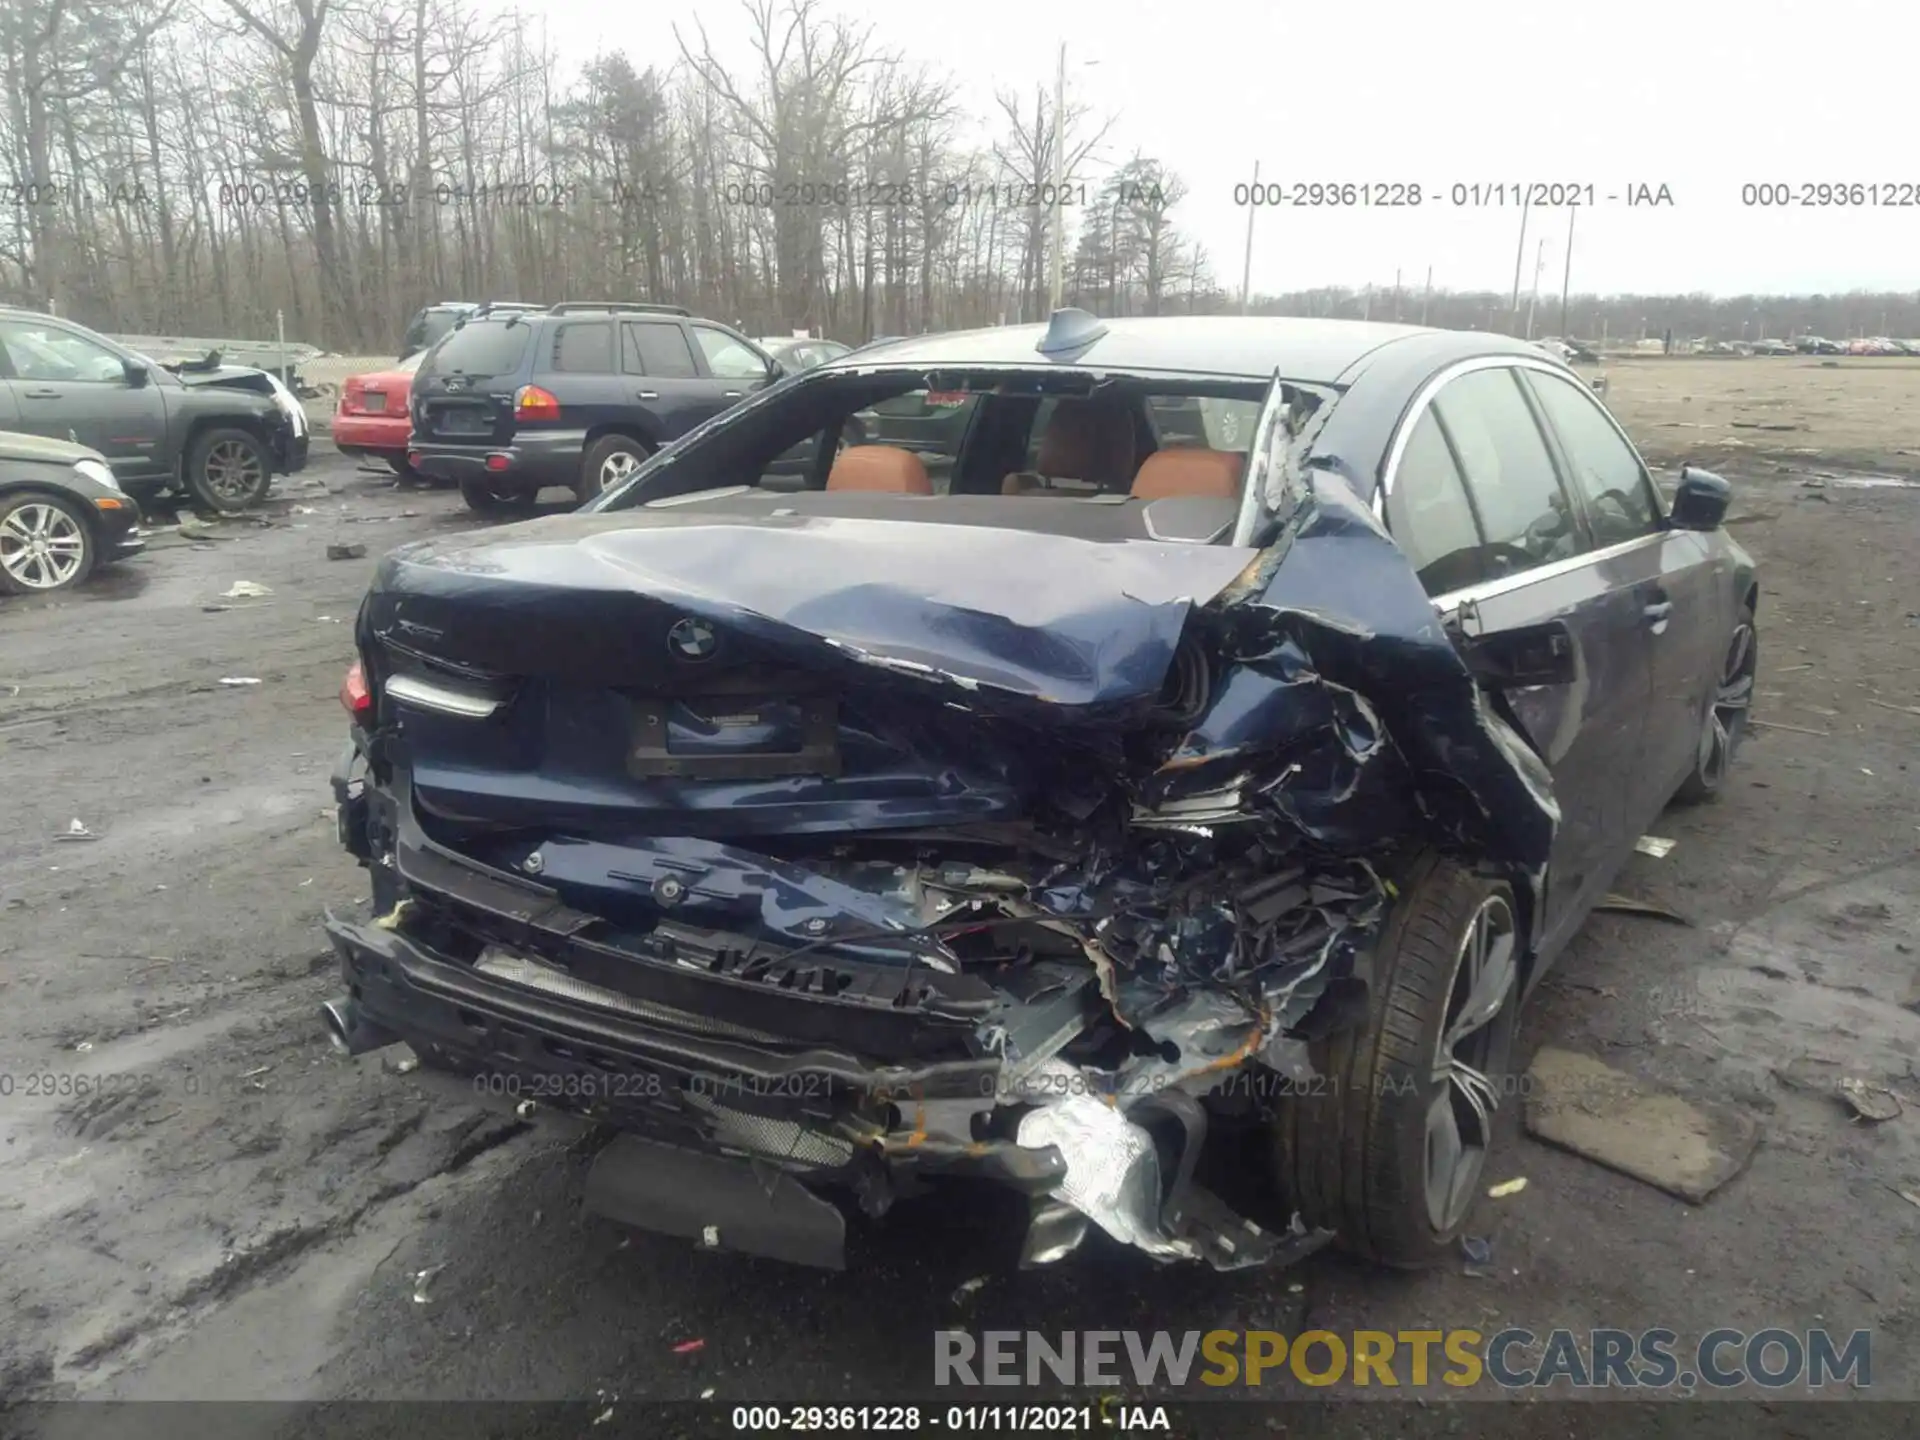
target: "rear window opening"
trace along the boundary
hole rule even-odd
[[[604,508],[621,508],[743,486],[761,495],[809,497],[808,511],[828,498],[897,507],[898,497],[919,496],[1008,511],[1001,501],[1076,501],[1126,507],[1132,502],[1174,501],[1193,514],[1180,528],[1212,530],[1215,509],[1231,518],[1243,492],[1254,436],[1271,382],[1250,379],[1046,370],[866,371],[836,369],[804,375],[712,422],[641,470],[632,485],[607,497]],[[1290,425],[1332,395],[1325,388],[1281,382]]]
[[[528,325],[507,320],[473,320],[449,332],[421,364],[421,375],[462,375],[478,378],[516,372],[526,353],[532,332]]]

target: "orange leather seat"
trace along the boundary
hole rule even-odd
[[[1145,500],[1179,497],[1234,499],[1238,497],[1247,457],[1238,453],[1199,448],[1174,448],[1154,452],[1143,464],[1131,488],[1133,497]]]
[[[880,445],[860,445],[847,447],[835,460],[826,484],[827,491],[858,491],[932,496],[933,488],[926,467],[917,455],[903,448]]]
[[[1132,415],[1125,405],[1111,400],[1099,401],[1084,397],[1063,397],[1056,401],[1036,454],[1036,473],[1016,472],[1005,477],[1001,493],[1008,495],[1044,493],[1048,479],[1069,479],[1103,489],[1116,489],[1127,482],[1135,465],[1135,436]]]

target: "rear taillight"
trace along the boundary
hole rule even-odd
[[[356,660],[347,671],[339,692],[340,701],[350,716],[357,720],[369,714],[373,708],[373,696],[367,683],[362,663]]]
[[[555,395],[536,385],[524,385],[515,394],[515,420],[556,420],[560,418],[560,403]]]
[[[348,377],[344,383],[339,406],[340,412],[349,413],[359,410],[362,404],[363,382],[359,377]]]

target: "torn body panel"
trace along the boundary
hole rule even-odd
[[[1264,549],[1075,538],[972,526],[788,515],[748,522],[699,510],[576,516],[400,550],[383,564],[359,631],[371,681],[422,672],[495,701],[483,717],[389,693],[356,742],[367,780],[338,779],[344,838],[375,872],[376,894],[418,902],[390,933],[332,921],[334,944],[370,1018],[450,1068],[563,1065],[598,1077],[569,1102],[665,1145],[705,1150],[854,1192],[876,1214],[923,1175],[966,1168],[1025,1186],[1035,1197],[1032,1262],[1072,1250],[1076,1215],[1150,1254],[1232,1268],[1317,1249],[1325,1233],[1260,1231],[1192,1182],[1210,1092],[1249,1065],[1300,1074],[1309,1040],[1364,1013],[1369,951],[1388,910],[1391,866],[1412,847],[1434,846],[1500,867],[1522,892],[1538,884],[1558,818],[1545,769],[1484,698],[1400,552],[1335,474],[1299,478],[1278,537]]]

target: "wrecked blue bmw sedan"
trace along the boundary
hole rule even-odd
[[[988,1177],[1032,1198],[1025,1262],[1058,1260],[1097,1228],[1155,1256],[1232,1268],[1294,1259],[1333,1239],[1383,1263],[1418,1266],[1445,1253],[1464,1225],[1511,1076],[1517,1008],[1665,804],[1714,794],[1741,738],[1755,677],[1755,566],[1722,529],[1727,483],[1689,469],[1668,506],[1620,428],[1571,370],[1518,340],[1399,326],[1267,318],[1100,320],[1068,309],[1045,325],[888,341],[787,380],[695,431],[579,512],[409,545],[386,557],[356,622],[359,659],[342,690],[353,738],[335,778],[342,842],[370,871],[374,919],[328,921],[347,987],[326,1018],[351,1054],[405,1040],[425,1069],[612,1127],[586,1184],[590,1209],[708,1246],[840,1267],[849,1213],[877,1215],[939,1176]],[[1210,1132],[1263,1125],[1285,1224],[1258,1224],[1196,1176]]]

